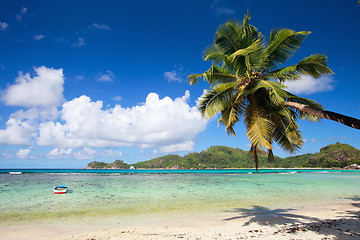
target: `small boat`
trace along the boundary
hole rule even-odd
[[[54,193],[55,194],[63,194],[67,192],[67,188],[69,188],[65,185],[60,185],[56,187],[55,186]]]
[[[134,166],[130,166],[130,170],[135,170],[135,167]]]
[[[16,175],[22,174],[22,172],[9,172],[9,174]]]

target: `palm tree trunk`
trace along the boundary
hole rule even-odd
[[[257,147],[253,145],[252,145],[249,153],[253,156],[254,162],[255,162],[256,172],[258,172],[258,162]]]
[[[295,102],[286,102],[284,105],[287,107],[289,107],[297,109],[297,110],[311,114],[317,117],[332,120],[338,122],[345,125],[356,129],[360,129],[360,120],[358,119],[347,116],[333,112],[329,111],[315,109],[307,105]]]

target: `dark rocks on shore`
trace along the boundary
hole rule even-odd
[[[342,169],[349,170],[360,170],[360,165],[356,164],[352,164],[349,166],[347,166],[343,168],[337,168],[339,167],[333,168],[331,169],[335,170],[344,170]]]

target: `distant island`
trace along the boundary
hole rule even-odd
[[[95,161],[89,163],[86,169],[128,169],[132,166],[138,169],[208,169],[243,168],[254,168],[254,163],[253,159],[248,152],[237,148],[232,148],[224,146],[214,146],[199,153],[193,152],[182,157],[178,155],[172,154],[133,164],[128,164],[121,160],[117,160],[112,163],[107,163]],[[354,164],[360,165],[360,150],[357,149],[347,144],[337,143],[322,147],[319,152],[314,154],[306,154],[282,158],[275,156],[275,162],[270,164],[267,160],[267,155],[264,151],[259,154],[259,166],[262,168],[342,168]]]

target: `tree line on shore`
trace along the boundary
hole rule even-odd
[[[214,169],[237,168],[254,168],[253,159],[249,152],[236,148],[232,148],[224,146],[214,146],[199,153],[193,152],[182,157],[178,155],[172,154],[133,164],[128,164],[121,160],[117,160],[112,163],[108,163],[96,161],[90,162],[87,168],[90,169],[128,169],[132,166],[138,169]],[[316,168],[318,167],[323,168],[342,168],[354,164],[360,164],[360,150],[346,144],[337,143],[321,148],[319,152],[314,154],[305,154],[283,158],[274,156],[274,162],[269,163],[267,160],[267,152],[259,151],[259,165],[263,168],[305,168],[303,167]]]

